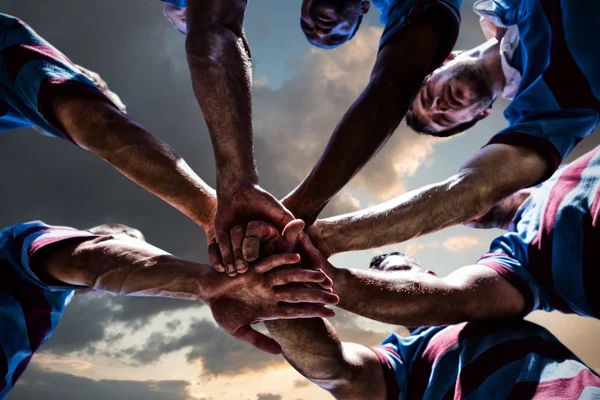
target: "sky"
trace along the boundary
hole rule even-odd
[[[88,297],[76,297],[67,309],[57,331],[37,355],[8,400],[56,399],[243,400],[330,399],[329,395],[301,377],[280,358],[264,354],[218,330],[207,308],[197,303],[161,299],[127,298],[101,294]],[[74,61],[99,73],[127,105],[129,115],[173,146],[205,181],[214,186],[215,168],[209,136],[192,93],[184,52],[184,38],[163,17],[157,0],[107,0],[92,2],[73,0],[0,0],[1,11],[21,18]],[[328,51],[311,48],[298,29],[299,1],[251,0],[246,15],[246,31],[253,55],[255,149],[262,187],[281,197],[299,183],[320,155],[336,123],[366,84],[375,57],[382,28],[378,23],[379,13],[373,6],[354,40],[338,49]],[[4,171],[0,217],[3,227],[35,219],[84,229],[107,222],[124,223],[142,230],[149,242],[178,256],[207,262],[206,241],[202,231],[178,212],[124,178],[98,157],[60,140],[44,137],[29,128],[0,134],[0,170]],[[368,207],[429,183],[445,179],[494,134],[506,125],[501,112],[507,104],[498,100],[492,115],[466,134],[444,140],[415,135],[402,125],[383,149],[325,210],[325,217]],[[481,231],[457,227],[386,248],[333,256],[332,263],[342,267],[366,268],[371,257],[384,251],[400,250],[415,256],[427,268],[444,275],[461,266],[474,263],[500,231]],[[594,341],[600,334],[600,321],[554,313],[535,313],[529,318],[547,327],[591,366],[600,371],[600,351]],[[339,310],[333,321],[342,340],[374,346],[392,332],[406,334],[406,329],[365,320]],[[463,1],[463,22],[457,48],[469,48],[484,41],[470,0]],[[569,160],[594,147],[599,141],[596,133],[579,145]]]

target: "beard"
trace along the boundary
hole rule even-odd
[[[467,63],[469,64],[462,64],[456,68],[453,78],[459,81],[467,83],[475,98],[477,98],[479,103],[488,104],[493,101],[493,93],[491,87],[491,85],[486,78],[482,70],[474,64]]]

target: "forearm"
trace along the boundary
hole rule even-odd
[[[265,324],[274,339],[282,348],[282,353],[288,362],[300,373],[305,377],[321,387],[327,390],[346,385],[351,381],[351,376],[357,372],[357,368],[350,363],[345,357],[342,343],[338,337],[336,331],[330,323],[320,318],[299,320],[280,320],[266,321]]]
[[[319,225],[323,241],[327,243],[334,254],[348,251],[369,249],[402,242],[457,224],[469,221],[483,214],[495,203],[496,197],[490,196],[483,186],[479,186],[477,182],[464,174],[458,174],[450,179],[412,191],[374,207],[343,215],[320,220]]]
[[[53,280],[98,291],[110,292],[119,295],[165,297],[198,301],[207,300],[207,283],[214,273],[209,266],[177,258],[147,243],[136,240],[116,239],[108,235],[97,238],[76,242],[59,243],[35,258],[38,268],[47,276]]]
[[[346,113],[336,127],[321,157],[315,166],[304,180],[284,202],[296,217],[311,223],[334,195],[346,185],[386,143],[400,123],[416,89],[408,83],[401,93],[395,94],[398,98],[394,100],[387,98],[376,91],[367,89],[355,102]],[[373,82],[369,85],[379,85],[379,82]],[[375,81],[386,79],[374,77]]]
[[[54,110],[62,126],[76,143],[80,146],[94,152],[130,179],[167,202],[192,219],[204,229],[211,224],[216,207],[216,198],[214,192],[188,165],[177,152],[166,143],[148,132],[138,124],[102,99],[74,96],[67,93],[55,101]]]
[[[467,311],[460,302],[454,302],[453,298],[460,297],[460,289],[446,286],[440,278],[427,274],[413,274],[405,271],[397,272],[383,272],[352,269],[336,269],[335,273],[326,271],[335,283],[334,289],[340,298],[338,307],[367,318],[394,325],[414,326],[431,325],[441,325],[460,322],[468,319]]]
[[[204,116],[212,140],[217,170],[217,190],[228,187],[235,182],[245,181],[256,183],[258,179],[254,158],[253,147],[251,111],[251,100],[252,70],[250,52],[243,31],[243,19],[246,5],[246,1],[209,2],[197,0],[188,2],[187,15],[188,35],[186,41],[186,51],[194,93]]]
[[[385,323],[408,326],[435,326],[459,323],[465,321],[500,318],[512,318],[522,316],[525,311],[525,301],[523,295],[505,279],[492,269],[481,265],[473,265],[460,268],[444,278],[423,272],[407,271],[384,272],[349,269],[338,269],[328,265],[325,271],[335,283],[335,292],[340,298],[339,307],[356,314]]]

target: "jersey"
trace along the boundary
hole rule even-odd
[[[519,55],[515,59],[521,63],[512,65],[521,72],[522,79],[515,97],[506,109],[504,114],[510,126],[491,138],[490,143],[502,143],[529,148],[538,152],[555,168],[550,173],[557,169],[562,160],[578,142],[593,131],[600,121],[600,56],[596,45],[600,40],[600,25],[597,20],[600,13],[600,2],[585,0],[480,0],[475,3],[475,11],[490,18],[499,26],[517,25],[519,32]]]
[[[32,269],[31,260],[42,249],[62,241],[77,238],[96,237],[90,233],[64,227],[52,227],[39,222],[31,222],[10,227],[0,231],[0,399],[3,399],[13,386],[27,366],[33,354],[53,333],[65,308],[73,294],[74,287],[47,285]]]
[[[545,182],[521,205],[514,218],[509,232],[497,238],[491,243],[489,253],[483,256],[477,263],[492,268],[509,281],[523,294],[527,305],[527,312],[534,310],[559,311],[600,318],[600,292],[598,288],[600,273],[596,251],[600,245],[600,167],[600,146],[558,171]]]
[[[420,400],[477,399],[495,400],[514,399],[561,399],[565,400],[598,398],[600,394],[600,377],[591,370],[549,332],[536,324],[522,320],[492,321],[459,324],[446,327],[433,327],[405,338],[393,334],[384,341],[382,347],[373,349],[381,361],[389,400]]]
[[[42,38],[21,20],[8,15],[0,14],[0,131],[35,126],[41,129],[46,135],[65,139],[73,142],[67,133],[61,128],[50,107],[50,101],[55,90],[59,87],[63,89],[67,87],[83,95],[98,97],[112,104],[90,80],[81,73],[67,57]]]
[[[380,48],[385,46],[391,37],[414,20],[423,12],[431,7],[434,7],[448,15],[449,19],[453,22],[454,28],[451,34],[453,36],[447,41],[448,46],[440,51],[435,58],[436,67],[442,63],[451,51],[458,37],[460,22],[460,11],[462,0],[372,0],[373,5],[378,8],[381,12],[380,22],[385,26],[380,42]]]

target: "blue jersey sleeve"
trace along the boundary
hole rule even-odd
[[[62,241],[77,238],[92,238],[97,236],[85,231],[81,231],[71,228],[50,226],[38,221],[13,226],[5,229],[0,232],[0,250],[2,258],[8,260],[11,266],[20,277],[20,278],[45,290],[52,291],[68,291],[76,288],[66,285],[51,285],[42,281],[32,269],[30,262],[35,254],[42,249],[46,247]]]
[[[523,99],[514,98],[513,103],[507,109],[505,114],[510,123],[509,127],[501,131],[492,138],[488,144],[500,143],[524,147],[535,151],[542,155],[548,162],[550,168],[544,180],[557,170],[562,161],[582,139],[593,132],[599,121],[600,114],[594,110],[574,109],[556,109],[550,112],[541,112],[536,115],[525,114],[518,109],[518,105],[515,101],[522,103]]]
[[[105,100],[112,104],[92,82],[63,54],[42,38],[22,20],[0,13],[0,97],[16,112],[11,121],[0,123],[6,129],[35,125],[46,135],[73,141],[63,129],[53,113],[51,101],[57,91],[63,94],[75,92],[79,95],[92,96]]]
[[[524,296],[526,307],[523,316],[535,310],[553,311],[554,307],[550,304],[549,296],[527,269],[527,260],[520,248],[521,246],[512,242],[518,239],[514,233],[508,233],[494,240],[491,245],[490,252],[482,256],[477,263],[477,264],[486,266],[494,270],[516,288]]]

